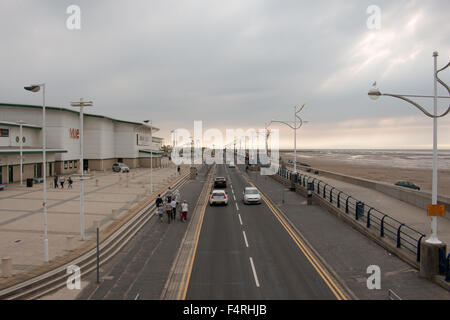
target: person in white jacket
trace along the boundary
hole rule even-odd
[[[181,205],[181,219],[184,223],[186,221],[187,217],[188,209],[188,205],[186,201],[185,199]]]

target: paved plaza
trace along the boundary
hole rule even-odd
[[[0,191],[0,258],[8,257],[12,259],[13,275],[28,270],[44,263],[44,218],[42,206],[43,200],[43,183],[38,183],[29,188],[24,181],[23,186],[18,183],[10,184],[7,190]],[[120,217],[144,195],[149,195],[150,183],[150,168],[136,168],[127,173],[101,172],[95,171],[88,174],[89,179],[85,180],[85,214],[86,240],[95,236],[93,225],[98,220],[102,229],[113,221],[113,211]],[[81,241],[80,228],[80,181],[74,177],[73,189],[68,189],[67,177],[63,188],[53,189],[53,178],[47,178],[47,199],[49,256],[50,260],[82,245],[85,241]],[[172,163],[167,167],[153,169],[152,177],[154,193],[177,178],[176,167]],[[181,174],[187,173],[188,168],[182,165]]]

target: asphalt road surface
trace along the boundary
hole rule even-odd
[[[229,168],[225,165],[217,165],[215,176],[225,176],[227,180],[228,206],[221,206],[207,207],[203,223],[188,289],[186,299],[330,299],[335,300],[337,298],[264,202],[258,205],[244,205],[242,201],[244,188],[249,185],[238,168]]]

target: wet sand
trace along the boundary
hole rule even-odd
[[[432,170],[419,168],[403,168],[375,165],[367,165],[341,160],[335,160],[305,157],[297,154],[297,161],[309,164],[315,168],[342,174],[371,180],[381,182],[390,183],[394,183],[399,180],[407,180],[412,182],[420,187],[422,191],[426,191],[431,192],[432,184]],[[450,197],[450,170],[438,170],[438,194],[444,196]],[[284,161],[293,160],[293,156],[281,152],[281,156]],[[298,165],[298,168],[305,168],[303,167]]]

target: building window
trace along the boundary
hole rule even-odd
[[[77,164],[78,160],[74,160],[74,168],[77,168]]]
[[[64,169],[68,169],[68,161],[64,161]]]
[[[73,167],[73,161],[69,161],[69,168],[72,169]]]
[[[9,129],[0,129],[0,137],[9,137]]]

